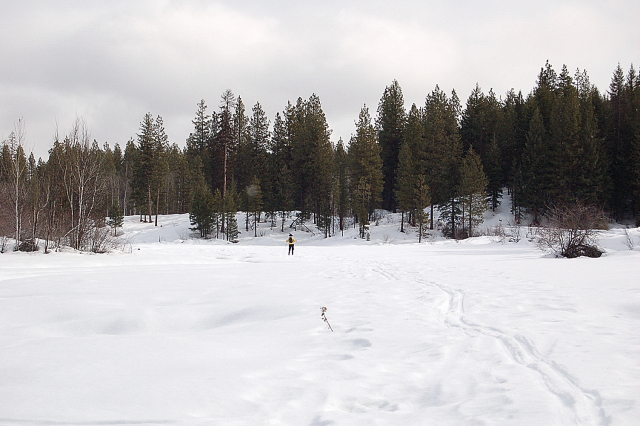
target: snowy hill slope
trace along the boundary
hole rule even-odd
[[[355,228],[330,239],[297,230],[296,256],[287,256],[285,239],[287,234],[261,223],[257,238],[242,232],[238,244],[189,238],[188,216],[161,216],[159,228],[128,216],[123,232],[129,249],[105,255],[72,253],[7,253],[0,255],[0,425],[82,424],[277,425],[566,425],[635,425],[640,417],[640,236],[637,229],[613,228],[600,239],[606,253],[601,259],[556,259],[545,255],[524,237],[517,243],[495,237],[479,237],[457,242],[434,236],[421,245],[414,234],[400,234],[398,216],[388,215],[371,227],[371,241],[357,239]],[[486,228],[510,222],[507,213],[487,214]],[[334,332],[319,318],[322,305]]]

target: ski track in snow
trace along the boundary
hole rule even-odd
[[[553,361],[541,355],[532,342],[525,336],[518,334],[513,334],[494,327],[486,326],[466,319],[464,306],[465,294],[462,290],[454,289],[432,281],[427,281],[411,275],[411,280],[436,288],[444,294],[440,308],[443,322],[449,327],[460,330],[472,337],[480,335],[490,337],[500,342],[504,347],[511,358],[523,367],[535,371],[543,381],[551,393],[557,397],[562,404],[567,409],[566,420],[576,425],[595,424],[606,426],[611,424],[611,419],[604,410],[600,393],[596,390],[585,389],[580,387],[576,379],[564,368]],[[406,265],[398,266],[392,266],[387,263],[379,262],[371,269],[386,279],[398,281],[402,279],[397,272],[406,269]]]

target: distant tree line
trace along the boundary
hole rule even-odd
[[[122,147],[90,141],[85,124],[79,119],[67,135],[56,135],[47,162],[24,151],[24,131],[21,120],[3,143],[0,172],[0,236],[15,238],[19,249],[32,249],[39,238],[49,247],[67,245],[79,249],[93,249],[105,223],[116,230],[125,215],[139,215],[141,221],[156,222],[159,214],[189,213],[193,227],[201,236],[235,240],[241,228],[256,235],[259,222],[283,229],[289,222],[302,227],[310,220],[328,237],[350,226],[358,226],[362,236],[378,209],[403,212],[402,229],[414,227],[420,240],[433,227],[436,207],[445,235],[458,238],[473,235],[487,208],[497,209],[505,189],[511,196],[511,209],[518,222],[526,212],[537,224],[555,206],[578,202],[604,209],[615,219],[634,219],[640,225],[640,79],[633,66],[625,73],[619,65],[615,70],[608,91],[604,94],[591,84],[585,71],[571,75],[565,65],[558,74],[548,62],[540,71],[535,88],[525,96],[512,90],[499,98],[491,89],[487,95],[476,85],[463,107],[455,91],[448,95],[437,87],[426,96],[425,104],[406,109],[400,84],[395,80],[384,90],[374,120],[366,104],[360,111],[350,141],[333,141],[318,95],[290,103],[270,121],[258,101],[248,112],[241,98],[225,90],[217,107],[210,111],[204,100],[198,103],[192,130],[183,149],[168,140],[161,117],[147,113],[142,119],[138,133]],[[243,223],[236,223],[237,211],[245,212]]]

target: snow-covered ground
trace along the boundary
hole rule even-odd
[[[296,255],[287,257],[286,235],[261,223],[258,239],[242,233],[239,244],[189,239],[187,215],[162,217],[158,228],[128,216],[124,229],[127,250],[103,255],[76,253],[7,253],[0,255],[0,425],[95,425],[120,424],[241,425],[640,425],[640,230],[630,229],[631,246],[621,226],[604,233],[600,243],[607,253],[599,259],[555,259],[544,254],[524,237],[518,243],[494,237],[479,237],[459,242],[434,237],[419,245],[415,234],[400,234],[397,215],[384,216],[371,230],[371,242],[355,238],[355,229],[329,239],[296,230]],[[487,227],[509,222],[507,215],[487,215]],[[320,319],[323,305],[333,331]]]

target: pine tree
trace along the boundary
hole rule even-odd
[[[486,157],[485,167],[487,178],[487,191],[491,208],[494,212],[499,205],[502,197],[502,181],[503,177],[502,170],[502,161],[500,148],[498,145],[497,139],[494,137],[487,152]]]
[[[156,157],[156,130],[154,120],[151,113],[146,113],[140,125],[140,132],[138,135],[138,146],[139,154],[137,158],[137,162],[134,167],[134,174],[133,185],[136,190],[137,198],[136,203],[141,210],[145,212],[144,221],[152,221],[151,217],[152,213],[152,190]]]
[[[261,189],[260,182],[258,178],[254,176],[254,177],[250,185],[247,186],[245,191],[248,201],[247,218],[250,214],[253,218],[254,236],[257,237],[257,230],[263,205],[263,197]]]
[[[405,142],[400,150],[397,182],[396,189],[397,208],[402,212],[401,227],[401,232],[404,232],[405,215],[407,216],[407,220],[411,220],[412,214],[415,210],[415,204],[416,200],[415,195],[416,180],[418,176],[417,166],[411,146],[409,142]],[[413,219],[415,224],[415,215]]]
[[[381,148],[377,141],[376,133],[371,121],[368,109],[365,105],[360,112],[358,121],[356,123],[356,133],[352,138],[349,146],[350,174],[352,181],[360,186],[364,180],[366,183],[369,191],[368,204],[362,207],[367,214],[371,214],[380,201],[383,189],[382,161],[380,156]]]
[[[235,96],[231,90],[227,90],[222,94],[219,108],[221,108],[214,121],[215,126],[215,131],[211,139],[210,150],[211,156],[212,187],[221,191],[223,205],[228,200],[227,193],[229,189],[229,184],[233,179],[233,175],[239,130],[237,123],[234,124],[234,113],[236,106],[236,100]],[[222,227],[221,232],[225,233],[226,222],[222,220]],[[223,210],[227,211],[224,205]]]
[[[613,182],[612,206],[617,218],[624,217],[625,212],[629,211],[628,195],[631,191],[628,179],[630,153],[629,146],[627,142],[629,138],[626,123],[627,94],[625,88],[624,73],[619,63],[618,64],[609,87],[609,111],[607,135],[607,139],[611,168],[611,175]]]
[[[636,218],[636,225],[640,227],[640,79],[632,65],[629,72],[627,83],[628,102],[630,105],[628,118],[630,138],[631,164],[632,166],[629,178],[631,181],[631,192],[633,211]]]
[[[298,99],[295,107],[289,112],[291,125],[290,130],[290,135],[292,158],[292,173],[294,177],[295,189],[296,208],[300,211],[300,220],[304,221],[312,212],[315,220],[326,211],[329,205],[332,185],[333,151],[330,140],[330,131],[318,96],[314,94],[306,101]]]
[[[535,104],[539,111],[543,126],[547,130],[551,128],[551,118],[553,115],[553,110],[556,99],[556,92],[558,88],[558,77],[552,66],[547,61],[545,65],[541,70],[538,76],[537,84],[533,92],[533,96]]]
[[[236,242],[239,234],[237,220],[236,216],[237,212],[237,204],[238,195],[235,189],[235,182],[231,182],[226,195],[223,199],[224,216],[223,221],[225,228],[221,231],[226,234],[227,241]]]
[[[233,117],[233,126],[234,142],[233,144],[236,148],[235,162],[236,168],[233,175],[239,187],[243,189],[250,185],[252,178],[259,175],[255,173],[259,163],[252,141],[249,128],[249,119],[245,113],[245,108],[241,97],[238,97],[236,102],[235,113]],[[246,200],[243,196],[243,207],[246,211]]]
[[[169,172],[169,167],[166,158],[166,151],[168,150],[169,146],[168,138],[165,131],[162,117],[158,115],[155,121],[154,136],[155,136],[154,147],[154,163],[151,178],[152,189],[155,195],[155,226],[158,226],[158,217],[162,201],[164,200],[161,196],[166,189],[166,179]]]
[[[367,207],[369,205],[371,198],[371,191],[369,182],[367,181],[365,177],[361,177],[358,182],[355,188],[353,198],[353,209],[358,220],[360,237],[365,239],[366,229],[369,224],[369,217]]]
[[[212,224],[215,229],[216,233],[216,239],[219,239],[223,228],[222,224],[224,220],[225,216],[223,208],[223,202],[221,192],[219,189],[216,189],[213,195],[213,204]]]
[[[431,221],[430,228],[433,229],[433,205],[438,203],[441,218],[447,222],[446,229],[448,234],[455,237],[460,211],[457,201],[460,167],[462,159],[462,147],[458,128],[459,104],[454,92],[450,100],[436,85],[435,90],[427,96],[423,113],[423,126],[425,130],[425,145],[426,159],[425,164],[427,184],[431,192]]]
[[[345,226],[345,218],[349,212],[350,200],[350,194],[349,187],[350,183],[349,170],[349,161],[348,154],[345,149],[342,139],[340,137],[335,149],[335,158],[334,181],[335,187],[334,191],[336,203],[336,208],[339,221],[339,228],[343,235],[343,233]]]
[[[590,82],[586,72],[577,72],[575,77],[577,93],[579,101],[580,128],[578,136],[578,143],[581,150],[573,155],[574,166],[577,172],[574,180],[576,198],[587,204],[600,206],[609,202],[610,185],[607,175],[607,164],[603,138],[598,127],[595,111],[595,105],[599,96],[598,92]]]
[[[511,89],[507,94],[502,106],[502,121],[499,126],[500,132],[499,143],[501,155],[501,160],[503,180],[512,196],[511,199],[514,212],[522,207],[519,203],[521,184],[521,179],[517,178],[522,175],[522,164],[523,152],[526,140],[530,119],[527,106],[521,92],[516,93]]]
[[[466,226],[466,232],[469,237],[474,236],[474,231],[479,224],[483,222],[483,215],[487,208],[486,195],[486,191],[488,180],[484,173],[481,158],[471,147],[463,159],[459,191],[463,210],[463,233]]]
[[[117,229],[123,226],[124,220],[124,216],[121,208],[117,199],[116,199],[110,207],[108,211],[109,218],[106,223],[114,230],[114,236],[117,236]]]
[[[267,209],[279,212],[282,220],[281,225],[281,231],[284,232],[284,223],[289,213],[293,208],[293,199],[294,189],[293,176],[291,171],[292,159],[290,132],[291,123],[289,118],[291,114],[284,112],[285,119],[278,113],[274,119],[273,135],[270,141],[268,160],[271,191],[273,195],[271,199],[273,204]]]
[[[192,121],[194,126],[194,130],[187,139],[187,152],[191,155],[195,155],[204,156],[208,146],[211,133],[212,117],[206,113],[207,106],[203,98],[198,104],[198,109],[195,117]]]
[[[610,167],[610,174],[613,187],[611,203],[615,218],[622,219],[632,214],[636,216],[636,221],[640,224],[640,129],[640,115],[640,101],[638,76],[632,65],[626,79],[619,63],[613,75],[609,90],[609,98],[607,104],[607,112],[606,141]]]
[[[214,199],[203,178],[201,184],[197,186],[194,193],[194,197],[191,204],[191,209],[189,216],[191,225],[195,225],[191,229],[195,231],[199,231],[202,238],[206,238],[211,232],[211,228],[214,222]]]
[[[382,208],[391,211],[396,211],[396,206],[395,193],[397,173],[401,146],[404,141],[404,129],[407,117],[404,105],[404,99],[400,85],[397,80],[393,80],[390,86],[386,87],[378,105],[378,116],[376,120],[376,127],[378,131],[378,141],[381,147],[382,171],[384,186],[382,192]]]
[[[421,243],[422,239],[427,235],[429,215],[426,211],[431,202],[430,191],[426,182],[426,178],[424,174],[420,174],[415,181],[415,191],[414,189],[415,197],[415,212],[414,214],[416,223],[418,227],[418,233],[419,243]]]
[[[396,189],[396,198],[398,206],[402,213],[401,230],[404,233],[405,212],[415,227],[415,212],[417,211],[415,189],[417,185],[417,179],[421,176],[425,177],[426,170],[428,166],[424,129],[422,121],[421,113],[414,103],[410,110],[404,135],[405,139],[400,151]]]
[[[138,200],[144,200],[142,193],[143,189],[135,183],[138,178],[138,165],[140,156],[140,152],[132,138],[126,144],[123,162],[123,167],[121,177],[124,182],[123,205],[124,214],[136,214],[134,209],[144,203]],[[142,213],[140,212],[141,217],[142,219]]]
[[[211,115],[207,114],[207,106],[203,98],[198,104],[198,108],[195,117],[192,121],[194,128],[193,132],[188,135],[185,152],[187,157],[186,161],[193,164],[195,157],[202,166],[202,170],[205,180],[211,190],[214,184],[213,179],[214,173],[213,169],[214,165],[213,161],[214,157],[213,144],[215,113]],[[191,197],[188,197],[186,204],[190,203]]]
[[[549,135],[553,153],[552,162],[554,175],[553,180],[555,184],[550,186],[551,190],[551,204],[565,203],[575,197],[576,189],[576,176],[580,172],[576,169],[580,166],[581,148],[579,143],[580,125],[580,112],[577,92],[566,66],[563,67],[558,79],[555,101],[552,108],[552,114],[550,122]]]
[[[480,88],[478,83],[469,97],[467,101],[466,107],[462,115],[460,134],[465,152],[472,146],[482,157],[488,150],[491,142],[495,134],[495,130],[491,124],[489,115],[490,111],[489,101]]]
[[[553,169],[552,148],[548,146],[548,140],[541,115],[538,109],[536,108],[532,117],[522,160],[522,205],[530,209],[534,216],[534,223],[539,223],[540,215],[549,204],[551,202],[555,176],[555,172]]]

